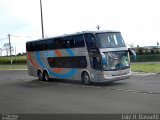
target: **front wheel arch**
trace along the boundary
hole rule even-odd
[[[89,73],[87,71],[83,71],[81,74],[81,79],[83,84],[88,85],[90,84],[90,80],[91,80]]]

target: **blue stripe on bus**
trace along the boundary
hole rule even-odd
[[[72,50],[70,49],[65,49],[68,53],[70,56],[74,56],[74,54]]]
[[[49,75],[51,75],[62,79],[67,78],[69,78],[73,76],[77,71],[77,69],[76,68],[72,68],[68,73],[62,74],[58,74],[54,72],[50,71],[52,70],[47,69],[49,73]],[[47,68],[43,63],[41,59],[40,54],[39,52],[36,52],[36,59],[38,63],[40,66],[40,67],[44,68]],[[74,54],[70,49],[66,49],[66,50],[70,56],[74,56]]]
[[[71,69],[68,73],[64,74],[58,74],[53,72],[49,70],[48,70],[50,75],[60,78],[64,79],[65,78],[69,78],[73,76],[77,71],[74,67],[73,69]]]

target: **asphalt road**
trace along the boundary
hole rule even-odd
[[[103,113],[108,113],[106,114],[113,113],[160,113],[160,74],[154,75],[136,75],[127,80],[119,81],[112,83],[94,84],[87,86],[82,85],[80,82],[73,81],[59,80],[55,80],[51,82],[46,82],[38,81],[37,78],[32,77],[28,76],[27,71],[0,71],[0,113],[18,113],[16,114],[23,113],[48,113],[46,114],[55,113]]]

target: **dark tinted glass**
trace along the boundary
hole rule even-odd
[[[55,45],[55,49],[60,49],[64,48],[65,44],[65,42],[63,38],[55,38],[55,43],[54,41]]]
[[[26,44],[26,50],[30,52],[33,52],[35,49],[35,43],[34,42],[30,42]]]
[[[48,58],[48,62],[50,66],[50,67],[55,68],[86,68],[87,67],[87,63],[86,58],[85,56],[77,56],[73,57],[50,57]]]
[[[47,49],[49,50],[54,49],[54,39],[48,39],[47,42]]]
[[[72,37],[68,36],[69,37],[65,37],[63,38],[64,42],[63,48],[74,48],[74,45],[75,43]]]
[[[85,46],[83,38],[83,35],[73,35],[75,36],[70,36],[58,38],[55,39],[55,49],[71,48],[84,47]]]
[[[84,35],[87,46],[89,49],[92,48],[96,48],[97,46],[96,40],[94,34],[89,33]]]
[[[75,43],[73,44],[75,44],[74,47],[84,47],[85,46],[84,42],[83,35],[76,35],[72,37]]]
[[[30,51],[30,44],[32,43],[26,43],[26,51]]]
[[[45,40],[41,41],[34,42],[36,43],[35,49],[36,51],[40,51],[47,50],[47,41]]]
[[[58,49],[73,48],[79,47],[83,47],[85,46],[84,42],[83,35],[73,35],[75,36],[70,36],[57,38],[45,40],[40,41],[30,42],[26,44],[26,50],[29,51],[38,51],[47,50]]]

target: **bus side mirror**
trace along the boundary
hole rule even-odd
[[[136,56],[136,52],[131,49],[128,49],[130,55],[133,55],[133,60],[136,61],[137,57]]]

